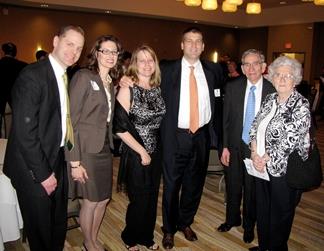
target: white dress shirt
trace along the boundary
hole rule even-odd
[[[194,66],[194,74],[196,79],[198,91],[199,120],[199,129],[210,121],[211,115],[210,97],[209,90],[206,78],[200,61],[199,60],[193,65],[189,64],[184,58],[182,58],[181,67],[181,76],[180,99],[179,103],[178,124],[178,128],[187,129],[189,128],[190,112],[190,91],[189,84],[190,66]]]
[[[62,134],[62,137],[60,147],[64,146],[65,142],[66,128],[67,105],[66,104],[66,97],[65,92],[66,94],[65,85],[62,77],[65,72],[65,70],[56,60],[50,53],[49,55],[49,59],[54,71],[55,76],[57,81],[60,99],[61,113]]]
[[[262,95],[263,81],[263,77],[261,77],[254,86],[256,87],[255,92],[254,90],[255,94],[256,101],[255,104],[255,116],[256,116],[261,106]],[[244,106],[244,114],[243,125],[244,127],[245,116],[246,108],[248,97],[250,90],[250,88],[253,84],[248,80],[247,79],[247,84],[245,93]]]

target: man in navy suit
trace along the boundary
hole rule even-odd
[[[63,76],[67,67],[73,64],[79,59],[84,43],[84,32],[80,27],[72,26],[64,26],[53,40],[54,49],[48,58],[25,67],[20,74],[15,83],[12,92],[12,102],[13,120],[8,142],[3,171],[10,179],[16,190],[24,222],[24,225],[31,251],[56,251],[63,250],[66,232],[67,208],[67,185],[66,164],[64,160],[64,149],[67,126],[67,104],[68,98]]]
[[[221,66],[207,61],[199,60],[204,48],[203,36],[201,30],[195,27],[190,27],[183,32],[181,47],[183,51],[183,57],[175,61],[170,61],[161,65],[161,85],[162,95],[166,104],[166,114],[162,122],[161,127],[163,162],[163,225],[162,229],[164,233],[162,244],[167,249],[171,249],[174,245],[174,235],[178,230],[182,232],[187,240],[192,241],[197,240],[197,234],[190,228],[198,209],[204,185],[208,165],[209,153],[211,146],[216,146],[220,143],[221,123],[221,102],[220,87],[223,79]],[[199,116],[198,129],[193,131],[190,128],[190,92],[190,80],[191,68],[197,84],[198,94],[198,112]]]
[[[242,70],[245,76],[239,78],[227,83],[225,89],[223,119],[223,149],[221,157],[221,161],[225,168],[226,194],[226,221],[217,228],[219,232],[228,232],[232,227],[241,225],[241,216],[240,207],[243,196],[243,223],[244,233],[243,238],[244,242],[249,243],[253,241],[254,237],[254,229],[256,218],[255,184],[254,178],[248,174],[244,165],[243,159],[250,158],[251,153],[247,142],[243,142],[243,127],[250,88],[253,86],[255,87],[255,107],[254,114],[256,115],[266,95],[274,92],[275,90],[271,83],[262,77],[262,73],[265,71],[266,65],[264,56],[259,50],[251,49],[244,52],[242,56]]]

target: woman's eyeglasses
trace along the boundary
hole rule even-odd
[[[276,73],[272,76],[276,79],[280,79],[284,81],[284,82],[291,81],[294,79],[294,76],[290,74]]]
[[[117,51],[112,51],[108,49],[98,49],[97,51],[101,52],[102,54],[107,55],[118,56],[119,54],[119,52]]]

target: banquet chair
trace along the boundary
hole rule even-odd
[[[222,165],[219,160],[218,151],[213,149],[210,152],[209,162],[208,165],[207,174],[212,174],[221,176],[219,181],[218,184],[218,190],[219,194],[223,189],[224,193],[224,205],[226,202],[226,195],[225,182],[224,169]]]

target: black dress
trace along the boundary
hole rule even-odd
[[[147,166],[142,166],[139,154],[134,151],[125,144],[123,144],[118,177],[118,187],[127,191],[129,202],[126,215],[126,226],[121,235],[125,244],[132,246],[139,244],[149,247],[154,244],[153,235],[155,226],[158,196],[162,166],[160,149],[159,130],[161,121],[165,112],[165,105],[161,95],[160,88],[144,89],[136,85],[131,89],[133,104],[128,114],[118,102],[116,102],[114,126],[116,134],[128,131],[146,150],[151,155],[151,163]]]

